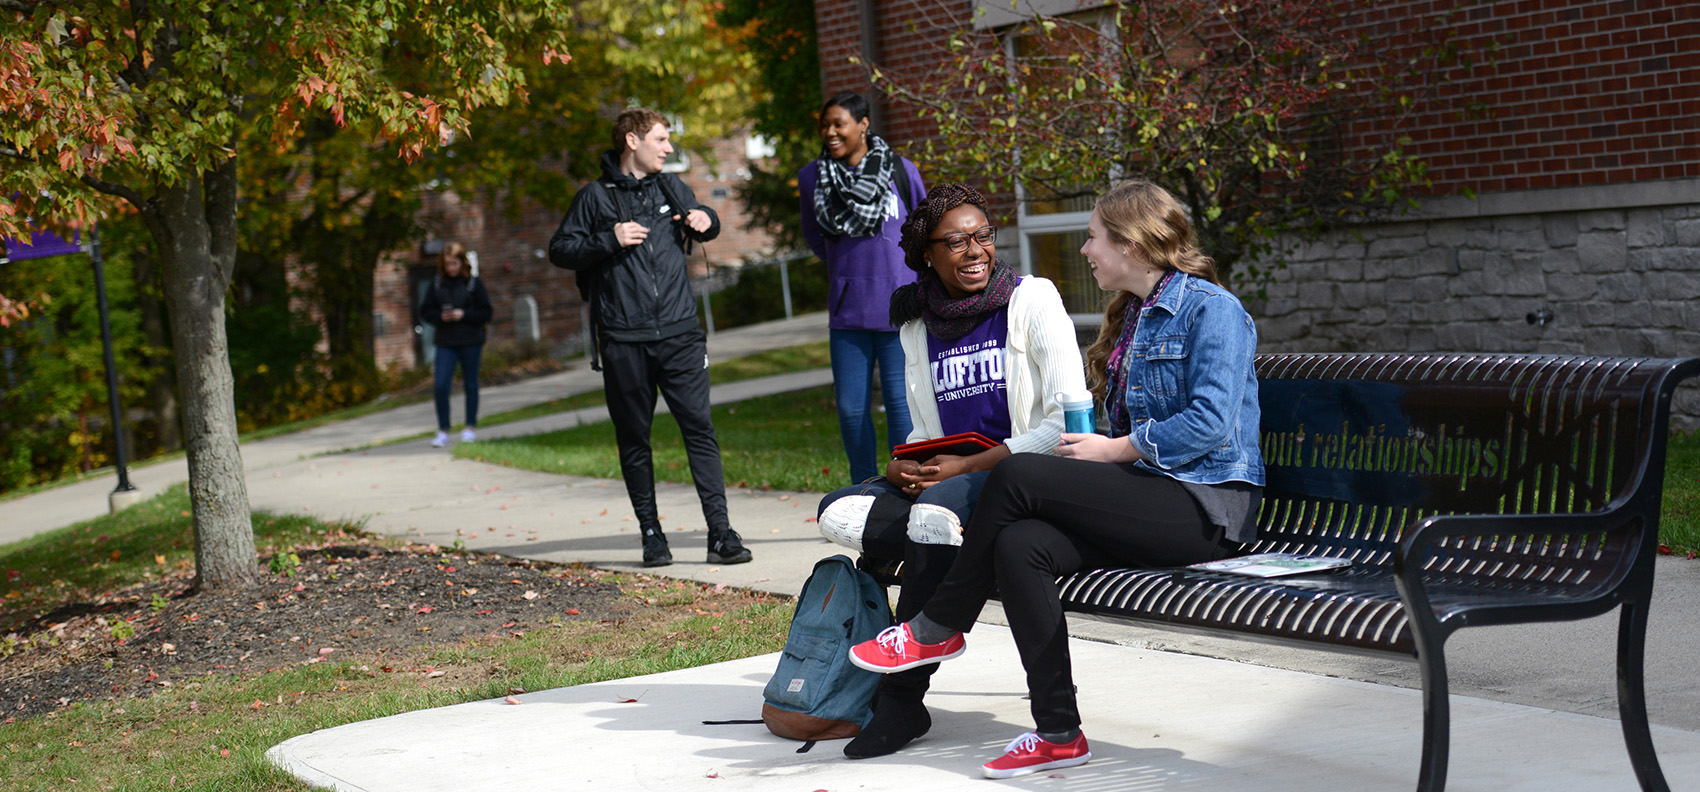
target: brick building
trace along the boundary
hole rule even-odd
[[[423,337],[415,332],[417,303],[435,269],[435,252],[445,240],[459,241],[477,255],[479,274],[489,290],[496,315],[489,328],[491,344],[529,340],[543,345],[558,357],[583,353],[585,312],[571,273],[548,263],[547,244],[561,220],[571,196],[562,196],[556,209],[529,205],[516,223],[487,206],[449,191],[427,195],[421,219],[430,230],[430,240],[416,249],[394,252],[374,277],[374,352],[379,366],[429,364]],[[769,252],[772,242],[765,232],[744,230],[748,217],[732,188],[747,177],[750,159],[771,154],[760,151],[760,141],[741,134],[711,143],[712,159],[680,153],[669,166],[690,186],[700,202],[716,210],[723,225],[718,240],[698,248],[690,258],[694,276],[704,275],[711,266],[736,266],[746,258]]]
[[[1488,0],[1464,4],[1434,0],[1391,0],[1358,4],[1345,23],[1396,54],[1413,54],[1419,30],[1444,26],[1459,49],[1474,54],[1474,68],[1439,85],[1437,100],[1405,130],[1414,152],[1429,163],[1433,187],[1417,212],[1388,222],[1356,227],[1297,249],[1260,299],[1247,303],[1258,318],[1262,351],[1497,351],[1676,356],[1700,354],[1700,76],[1700,8],[1690,0]],[[950,30],[969,26],[997,29],[1014,21],[1008,0],[816,0],[816,16],[825,91],[872,90],[853,56],[895,71],[923,71]],[[1077,253],[1089,206],[1016,209],[1022,268],[1057,280],[1079,323],[1096,323],[1097,300]],[[910,107],[882,101],[877,110],[884,135],[900,150],[928,135]],[[1020,6],[1050,13],[1088,13],[1106,3],[1089,0],[1020,0]],[[1700,387],[1679,392],[1676,423],[1685,430],[1700,426]]]

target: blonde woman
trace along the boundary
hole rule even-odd
[[[1218,284],[1213,262],[1195,247],[1190,221],[1174,196],[1148,182],[1128,182],[1100,198],[1089,222],[1089,239],[1081,250],[1101,288],[1113,292],[1097,341],[1087,351],[1087,374],[1110,419],[1110,435],[1064,433],[1053,455],[1019,454],[999,463],[987,480],[953,566],[918,616],[851,650],[857,666],[891,674],[953,658],[965,650],[964,638],[996,585],[1026,673],[1036,728],[1010,742],[1004,755],[982,766],[985,777],[1006,778],[1086,763],[1092,756],[1080,727],[1057,579],[1083,569],[1122,566],[1175,566],[1227,557],[1252,539],[1265,476],[1257,440],[1260,412],[1254,366],[1256,328],[1237,297]]]

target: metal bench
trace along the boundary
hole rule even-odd
[[[1517,355],[1271,354],[1256,358],[1263,416],[1260,439],[1269,477],[1258,519],[1259,539],[1246,552],[1288,552],[1350,558],[1350,568],[1271,580],[1181,568],[1097,569],[1068,576],[1060,588],[1065,610],[1107,620],[1414,658],[1420,664],[1424,697],[1424,737],[1418,791],[1437,792],[1445,787],[1449,745],[1449,709],[1444,643],[1462,627],[1582,619],[1621,607],[1618,647],[1619,710],[1630,757],[1643,790],[1669,791],[1651,742],[1643,686],[1644,643],[1654,569],[1671,396],[1679,381],[1700,372],[1700,360]],[[891,577],[896,567],[864,558],[865,568]]]

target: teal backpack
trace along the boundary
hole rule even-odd
[[[881,676],[854,666],[848,657],[850,647],[872,638],[893,623],[886,592],[871,576],[857,569],[849,556],[837,555],[820,560],[803,586],[777,670],[765,688],[762,720],[771,732],[785,738],[809,741],[855,737],[872,716],[871,704]]]

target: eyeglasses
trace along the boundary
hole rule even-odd
[[[964,252],[968,249],[970,238],[983,248],[989,248],[995,243],[997,234],[997,227],[989,225],[970,233],[959,233],[940,238],[931,239],[929,244],[944,244],[951,252],[958,253]]]

